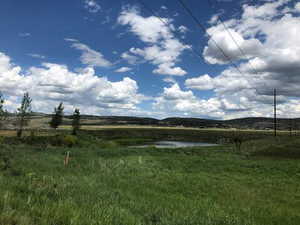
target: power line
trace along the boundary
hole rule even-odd
[[[180,4],[185,10],[192,18],[195,22],[203,31],[203,32],[207,34],[210,39],[215,45],[226,59],[232,64],[241,75],[243,75],[243,74],[236,64],[233,61],[225,52],[214,39],[207,31],[204,25],[202,25],[200,21],[195,17],[193,13],[185,3],[181,0],[177,0]]]
[[[164,25],[169,26],[168,22],[167,22],[164,20],[153,10],[142,0],[137,0],[148,12],[161,21]],[[238,66],[233,63],[229,56],[227,56],[223,49],[217,44],[215,40],[211,38],[211,35],[206,32],[206,28],[199,22],[200,25],[205,33],[207,33],[214,42],[217,47],[221,49],[220,50],[224,56],[225,57],[232,63],[237,71],[244,77],[245,77],[244,75],[238,67]],[[192,50],[193,54],[200,58],[201,59],[206,63],[206,61],[202,54],[196,51],[192,46],[192,45],[182,40],[179,32],[175,30],[171,30],[172,33],[180,40],[191,47],[189,48]],[[241,77],[239,76],[229,76],[232,77]],[[197,19],[196,17],[195,19]],[[208,65],[210,65],[209,63]]]
[[[206,61],[202,55],[202,54],[198,52],[193,48],[191,44],[184,42],[181,37],[179,32],[175,30],[170,29],[173,34],[180,40],[186,44],[189,45],[191,50],[192,50],[193,54],[200,58],[201,59],[205,62],[206,62]],[[168,27],[169,27],[169,24],[159,16],[156,12],[146,5],[144,1],[142,0],[138,0],[143,7],[151,13],[149,14],[151,14],[157,18],[165,25]]]
[[[221,16],[222,15],[218,15],[218,20],[220,21],[224,28],[226,30],[230,37],[238,48],[242,55],[244,55],[245,59],[246,57],[247,59],[245,51],[242,48],[238,43],[231,33],[226,25],[223,20]],[[258,74],[258,72],[254,66],[252,64],[250,60],[248,62],[250,66],[251,66],[253,71],[257,74]],[[213,0],[208,0],[208,2],[212,9],[216,9],[215,8],[212,4],[212,1],[216,2]],[[216,3],[217,5],[217,2]]]
[[[230,62],[241,75],[244,76],[244,75],[238,67],[225,52],[217,43],[212,37],[208,32],[207,34],[206,28],[198,21],[200,26],[205,33],[209,36],[214,43],[222,53],[225,58]],[[170,25],[157,14],[159,13],[157,13],[149,7],[148,6],[143,0],[137,0],[141,5],[155,17],[161,21],[164,25],[168,26]],[[206,61],[202,54],[198,52],[193,48],[191,44],[188,43],[183,41],[180,36],[180,34],[179,32],[175,30],[171,30],[172,33],[180,40],[186,44],[189,45],[194,55],[195,55],[201,59],[206,63]],[[238,76],[230,76],[233,77],[240,77]],[[196,20],[197,20],[197,18],[193,16]]]
[[[233,41],[234,43],[238,48],[242,55],[244,55],[245,58],[247,58],[245,51],[243,49],[238,43],[226,25],[223,20],[221,15],[218,15],[218,19]],[[209,4],[212,9],[216,10],[216,6],[219,4],[218,1],[212,0],[207,0]],[[260,76],[259,73],[255,67],[250,60],[248,61],[249,65],[256,75]],[[266,86],[265,82],[263,82],[263,85]],[[216,3],[214,4],[214,6],[212,2]],[[276,90],[275,88],[275,92],[276,94]],[[275,130],[275,134],[276,136],[276,132]],[[275,97],[276,99],[276,96]],[[275,110],[276,112],[276,109]]]

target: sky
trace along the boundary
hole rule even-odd
[[[278,117],[300,117],[300,2],[296,0],[182,0],[201,26],[186,11],[178,0],[124,0],[120,1],[102,0],[26,0],[1,0],[0,19],[0,91],[5,97],[5,108],[10,111],[15,111],[19,106],[23,93],[28,92],[32,98],[32,107],[35,112],[51,113],[60,102],[64,103],[66,113],[71,113],[76,108],[80,108],[81,114],[137,116],[161,118],[172,117],[191,117],[221,119],[273,116],[273,89],[277,89]]]

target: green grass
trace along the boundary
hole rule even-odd
[[[9,158],[9,168],[4,170],[0,162],[0,221],[0,225],[61,225],[126,224],[131,225],[138,224],[181,225],[185,224],[226,225],[298,225],[300,221],[300,163],[297,157],[300,151],[300,142],[295,138],[288,138],[253,140],[242,144],[241,152],[237,152],[232,144],[214,147],[177,149],[158,149],[152,148],[138,149],[125,146],[139,144],[152,139],[132,138],[114,138],[110,140],[104,140],[99,137],[82,134],[77,145],[72,148],[48,145],[40,137],[34,145],[23,142],[15,142],[11,139],[5,144],[0,145],[2,157]],[[72,152],[69,165],[65,167],[63,162],[66,151]],[[50,141],[49,137],[43,137]]]

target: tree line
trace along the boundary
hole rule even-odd
[[[17,108],[16,115],[16,121],[15,119],[17,130],[17,135],[18,137],[22,137],[24,129],[25,126],[28,125],[32,115],[32,99],[27,91],[23,96],[21,102],[21,103],[19,108]],[[56,130],[62,123],[63,121],[64,113],[64,109],[63,102],[59,102],[61,103],[56,107],[55,107],[49,123],[50,127]],[[72,116],[72,134],[76,136],[80,128],[80,111],[77,107],[75,109]],[[3,95],[0,91],[0,127],[1,129],[3,125],[7,119],[8,119],[9,115],[8,111],[4,109],[4,106],[5,100]]]

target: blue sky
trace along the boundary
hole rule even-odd
[[[78,0],[71,1],[63,0],[42,1],[32,0],[25,1],[9,0],[2,0],[0,10],[1,15],[0,26],[1,31],[0,52],[0,90],[6,97],[6,107],[11,111],[15,110],[23,93],[27,91],[32,95],[34,111],[49,112],[62,100],[68,113],[75,107],[80,107],[83,113],[103,115],[129,115],[161,117],[174,116],[212,118],[231,118],[249,116],[267,116],[272,114],[270,90],[277,87],[279,91],[279,112],[283,117],[300,116],[297,89],[300,69],[297,64],[300,58],[299,41],[294,37],[300,34],[300,4],[290,0],[268,1],[228,1],[214,0],[200,1],[194,0],[184,1],[206,28],[210,36],[206,35],[194,22],[177,1],[167,0],[144,1],[161,19],[154,16],[138,1]],[[238,72],[222,55],[215,42],[237,66],[242,73]],[[193,50],[202,55],[202,59],[193,54]],[[281,36],[283,28],[287,33]]]

